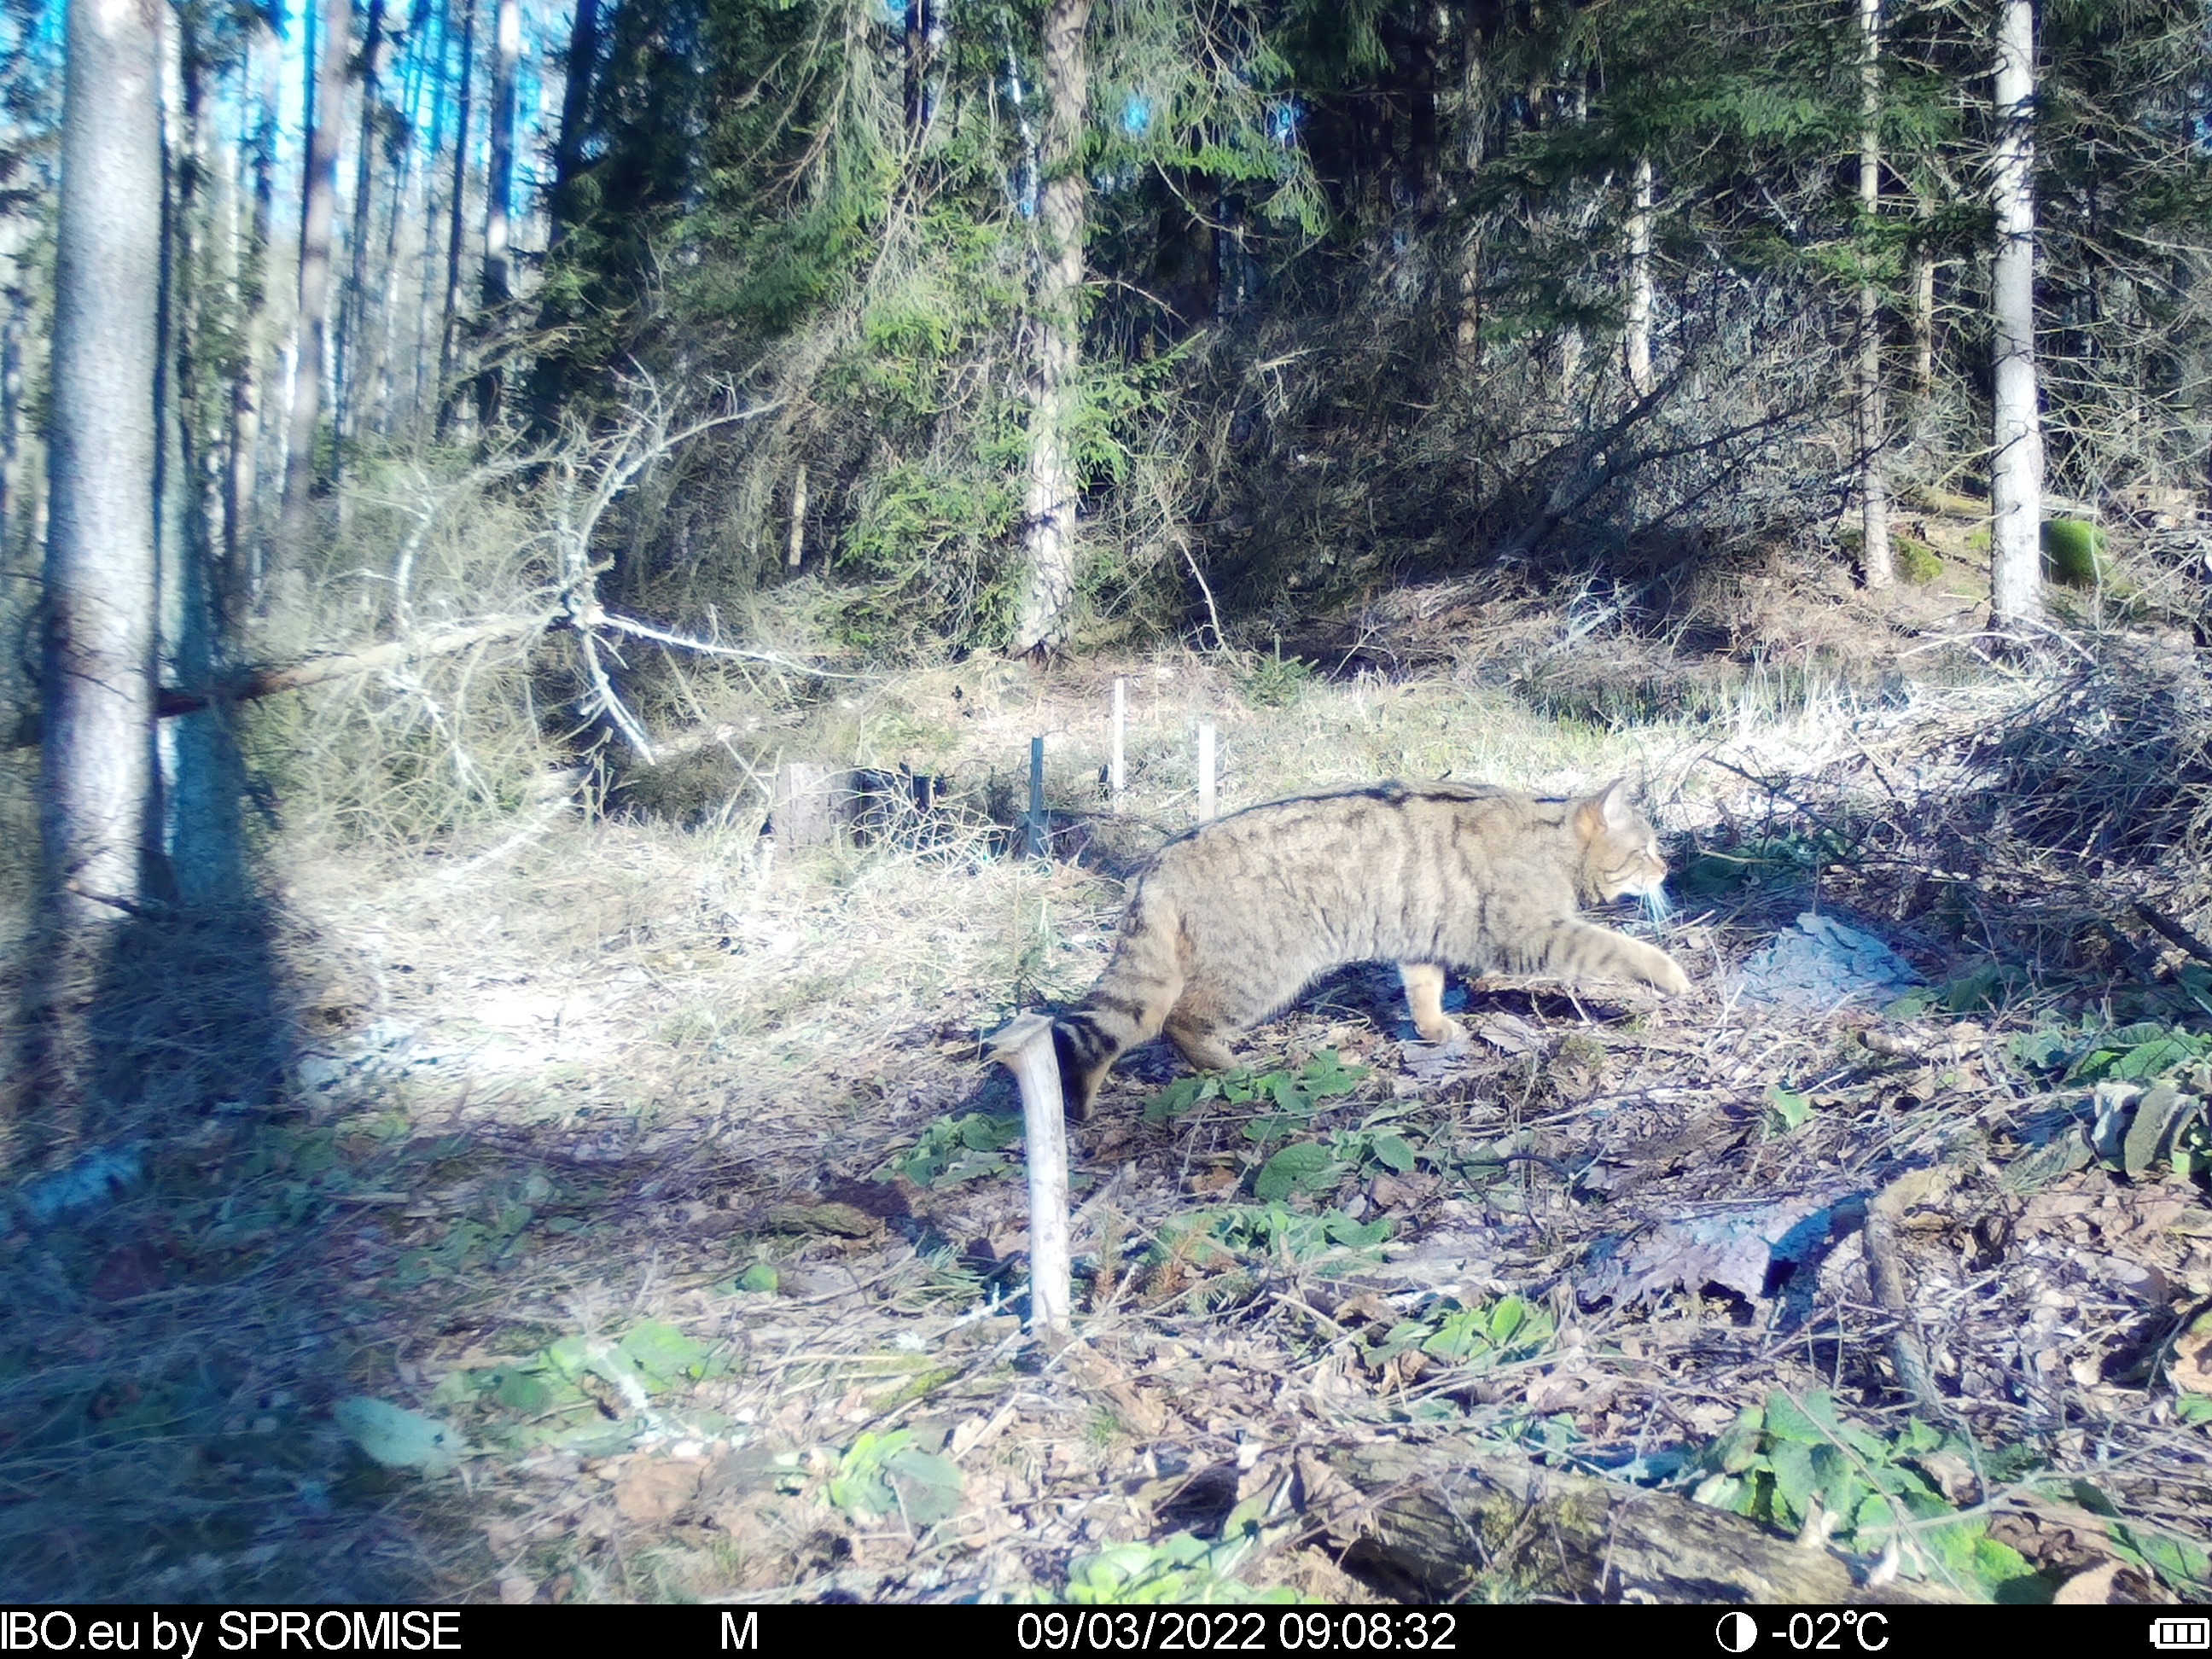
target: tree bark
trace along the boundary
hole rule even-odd
[[[430,378],[441,372],[443,344],[436,185],[447,106],[447,60],[451,48],[451,8],[447,0],[437,0],[432,15],[436,43],[424,46],[425,74],[431,119],[422,165],[422,216],[416,348],[411,355],[410,409],[417,439],[429,437],[435,430],[441,406],[441,382]]]
[[[493,329],[513,294],[510,210],[513,178],[517,73],[520,52],[520,0],[498,0],[492,83],[492,110],[489,138],[485,246],[481,286],[483,326]],[[479,428],[488,431],[497,416],[502,388],[502,374],[495,364],[483,368],[477,379]]]
[[[436,434],[442,439],[449,432],[456,401],[448,392],[459,345],[461,290],[461,254],[464,233],[468,133],[473,80],[475,0],[456,0],[463,13],[464,25],[459,67],[446,278],[438,361]]]
[[[1458,18],[1459,119],[1458,167],[1465,180],[1471,180],[1483,165],[1492,115],[1485,75],[1481,38],[1473,16]],[[1480,223],[1471,226],[1459,240],[1457,264],[1459,312],[1455,329],[1455,347],[1462,367],[1472,371],[1481,367],[1481,273],[1484,243]]]
[[[1894,577],[1889,530],[1889,504],[1882,455],[1886,437],[1886,415],[1881,368],[1881,315],[1879,291],[1869,273],[1863,275],[1857,289],[1857,350],[1856,402],[1862,517],[1862,575],[1867,589],[1879,591],[1892,586]],[[1880,209],[1880,145],[1881,0],[1860,0],[1862,121],[1858,189],[1865,230],[1870,233]]]
[[[2041,613],[2040,528],[2043,463],[2034,345],[2033,283],[2036,228],[2033,197],[2034,36],[2033,0],[2002,0],[1996,17],[1995,101],[1999,135],[1991,186],[1996,238],[1992,277],[1994,345],[1993,446],[1990,466],[1992,624],[1999,628],[2034,619]]]
[[[1653,167],[1649,156],[1639,156],[1635,164],[1631,210],[1627,223],[1628,264],[1624,349],[1627,381],[1632,393],[1638,398],[1649,397],[1653,390],[1650,336],[1654,297],[1651,258],[1651,234],[1654,192]]]
[[[264,351],[269,253],[273,231],[274,184],[277,131],[277,46],[272,32],[257,16],[250,51],[256,112],[251,165],[252,206],[246,244],[240,252],[238,358],[231,389],[224,514],[224,591],[226,605],[234,611],[258,602],[262,584],[258,465],[261,439],[262,362]]]
[[[576,0],[567,57],[559,130],[555,153],[555,179],[549,203],[549,252],[561,245],[580,213],[581,204],[577,198],[577,180],[584,167],[583,147],[590,106],[590,95],[598,53],[598,0]]]
[[[1048,104],[1042,159],[1046,175],[1040,198],[1042,248],[1036,290],[1037,352],[1033,380],[1024,540],[1025,568],[1012,650],[1016,655],[1048,648],[1063,641],[1076,579],[1076,482],[1068,432],[1074,400],[1084,275],[1085,182],[1078,159],[1088,92],[1085,40],[1091,0],[1051,0],[1043,24],[1042,67]]]
[[[1915,403],[1923,403],[1932,392],[1936,263],[1933,248],[1923,234],[1912,249],[1909,268],[1909,276],[1912,357],[1911,388]],[[1933,204],[1924,190],[1916,191],[1916,215],[1923,222],[1933,216]]]
[[[337,383],[333,389],[334,436],[341,441],[352,437],[357,416],[360,340],[365,330],[368,302],[368,258],[374,194],[379,64],[384,33],[385,0],[370,0],[365,22],[362,67],[362,92],[349,247],[349,276],[338,312],[338,328],[334,359],[337,368]]]
[[[24,380],[24,345],[27,299],[19,284],[20,268],[11,252],[6,262],[7,280],[0,284],[0,307],[4,307],[4,319],[0,319],[0,563],[4,562],[16,534],[16,520],[21,507],[22,453],[21,441]]]
[[[157,566],[153,485],[157,446],[155,386],[160,345],[158,305],[161,255],[161,11],[158,0],[71,0],[68,11],[52,382],[51,503],[46,559],[42,842],[58,922],[66,935],[135,906],[142,892],[152,776]]]
[[[310,132],[303,173],[304,204],[299,268],[297,349],[279,532],[281,557],[296,562],[308,540],[313,494],[316,482],[315,437],[321,411],[322,381],[327,337],[337,147],[351,40],[351,0],[322,0],[322,40],[317,76],[315,121]]]

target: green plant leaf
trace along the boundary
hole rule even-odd
[[[963,1476],[957,1465],[940,1455],[909,1446],[897,1450],[886,1459],[884,1465],[909,1522],[917,1526],[932,1525],[951,1517],[959,1510]]]
[[[1765,1093],[1770,1109],[1784,1133],[1798,1129],[1808,1119],[1813,1109],[1812,1103],[1806,1096],[1778,1085],[1772,1085]]]
[[[1331,1243],[1352,1249],[1366,1249],[1382,1243],[1391,1235],[1392,1224],[1388,1218],[1380,1218],[1365,1224],[1356,1223],[1339,1211],[1332,1210],[1322,1219],[1324,1234]]]
[[[1802,1523],[1820,1484],[1815,1474],[1812,1449],[1800,1442],[1784,1441],[1775,1444],[1768,1456],[1768,1465],[1774,1477],[1778,1521],[1792,1525]]]
[[[1149,1123],[1171,1118],[1190,1109],[1204,1099],[1218,1093],[1218,1079],[1211,1075],[1189,1077],[1177,1079],[1148,1098],[1143,1109],[1143,1121]]]
[[[620,1348],[656,1386],[664,1387],[688,1376],[696,1377],[703,1370],[708,1350],[670,1323],[651,1320],[632,1329],[621,1340]]]
[[[1271,1157],[1256,1175],[1254,1186],[1255,1195],[1264,1203],[1275,1203],[1297,1191],[1316,1188],[1334,1179],[1337,1167],[1326,1148],[1316,1143],[1305,1142],[1286,1146]]]
[[[1373,1134],[1369,1142],[1369,1147],[1375,1158],[1394,1172],[1402,1174],[1413,1169],[1417,1158],[1412,1146],[1401,1136],[1391,1131]]]
[[[1786,1393],[1778,1389],[1770,1393],[1765,1405],[1764,1427],[1766,1434],[1779,1441],[1811,1445],[1830,1444],[1830,1434]]]

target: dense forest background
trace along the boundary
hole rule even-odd
[[[1679,3],[1029,6],[588,3],[577,9],[370,1],[301,13],[195,4],[163,8],[161,525],[168,575],[204,565],[218,654],[234,665],[423,623],[389,550],[476,501],[532,515],[617,447],[655,452],[592,526],[606,599],[687,625],[804,580],[820,640],[875,659],[1180,631],[1253,639],[1405,579],[1515,564],[1607,573],[1645,596],[1719,546],[1787,546],[1807,562],[1854,556],[1845,516],[1867,491],[1986,489],[1995,362],[1996,13],[1949,7]],[[2032,104],[2035,341],[2048,485],[2061,503],[2203,484],[2212,444],[2207,373],[2207,16],[2196,4],[2049,3],[2039,15]],[[60,6],[8,11],[0,504],[11,629],[21,638],[38,592],[60,104]],[[550,567],[486,544],[465,588],[545,582]],[[1073,517],[1060,592],[1034,592],[1043,521]],[[361,626],[311,611],[343,585]],[[744,410],[678,447],[667,433]]]

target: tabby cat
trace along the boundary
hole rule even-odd
[[[1419,1035],[1442,1042],[1461,1029],[1441,1009],[1445,967],[1644,981],[1671,994],[1688,989],[1687,976],[1666,952],[1577,917],[1577,902],[1660,894],[1666,871],[1651,827],[1618,780],[1590,797],[1546,800],[1493,786],[1400,782],[1257,805],[1173,839],[1151,861],[1128,904],[1111,961],[1080,1005],[1054,1023],[1054,1042],[1071,1113],[1086,1117],[1103,1076],[1119,1054],[1163,1030],[1194,1067],[1220,1070],[1234,1063],[1222,1039],[1285,1006],[1318,975],[1349,963],[1395,959]]]

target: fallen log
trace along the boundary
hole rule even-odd
[[[1332,1552],[1437,1601],[1466,1595],[1479,1576],[1530,1599],[1591,1602],[1807,1604],[1955,1603],[1970,1599],[1948,1587],[1917,1582],[1872,1583],[1847,1559],[1823,1546],[1778,1537],[1755,1522],[1681,1498],[1556,1470],[1468,1441],[1448,1440],[1419,1444],[1387,1442],[1302,1451],[1298,1459],[1308,1520],[1322,1527]]]
[[[156,717],[168,719],[218,705],[246,702],[464,651],[477,645],[517,640],[562,623],[566,617],[555,616],[501,617],[384,642],[350,652],[320,654],[283,664],[260,665],[198,687],[162,687],[156,696]],[[7,745],[12,750],[38,747],[41,740],[40,721],[33,714],[21,722]]]

